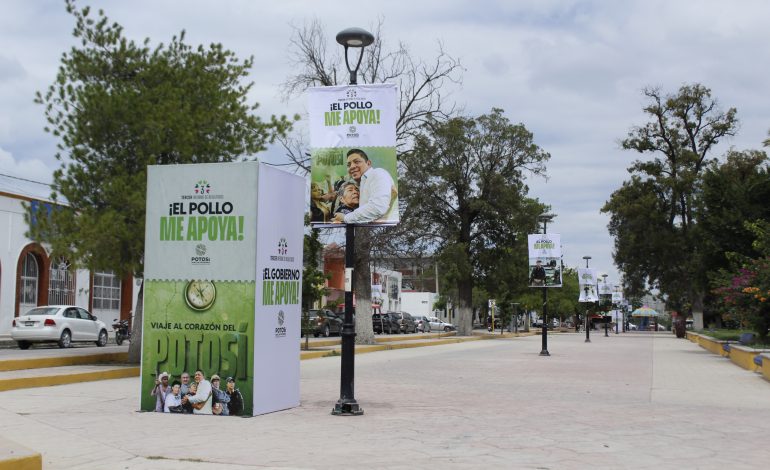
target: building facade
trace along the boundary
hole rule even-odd
[[[28,226],[24,215],[29,211],[32,215],[32,224],[37,217],[46,215],[55,206],[48,198],[50,187],[40,184],[0,174],[0,341],[9,339],[13,319],[31,308],[42,305],[70,304],[86,308],[109,326],[114,318],[129,319],[135,304],[134,284],[132,276],[122,276],[110,271],[96,272],[74,268],[69,260],[51,252],[49,248],[33,241],[27,237]]]

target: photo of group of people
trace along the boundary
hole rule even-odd
[[[194,373],[194,378],[192,382],[189,372],[183,372],[178,380],[171,381],[170,375],[164,371],[158,375],[151,393],[156,399],[155,412],[195,414],[227,416],[240,416],[244,408],[243,396],[236,386],[234,379],[230,377],[226,377],[224,390],[220,387],[221,379],[217,374],[212,375],[210,381],[206,379],[203,371],[199,370]]]
[[[530,270],[529,285],[532,287],[540,287],[557,286],[561,285],[560,260],[550,258],[552,259],[536,259],[534,265],[530,262]]]
[[[317,158],[313,165],[311,188],[311,223],[315,225],[340,224],[394,224],[398,222],[398,190],[394,180],[395,166],[390,169],[374,166],[371,153],[377,153],[377,157],[383,157],[383,151],[388,149],[365,149],[354,148],[346,150],[340,149],[326,150],[321,158]],[[328,152],[344,152],[344,159],[329,157]],[[320,164],[315,162],[323,160],[334,162],[344,161],[345,166],[334,164]],[[388,154],[382,161],[391,160]],[[395,153],[391,159],[395,161]]]

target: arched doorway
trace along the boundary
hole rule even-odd
[[[44,249],[38,244],[30,244],[21,251],[17,267],[17,290],[15,310],[14,314],[15,316],[39,305],[45,305],[48,301],[48,258]]]

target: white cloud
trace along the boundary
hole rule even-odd
[[[513,122],[523,122],[535,135],[535,141],[553,155],[548,167],[550,181],[530,180],[533,194],[552,207],[557,216],[552,229],[561,232],[567,255],[579,263],[583,254],[593,255],[596,269],[611,270],[611,241],[606,230],[607,216],[599,213],[600,206],[628,175],[624,169],[640,155],[618,149],[618,143],[633,125],[644,124],[642,88],[656,84],[671,93],[684,83],[700,82],[709,87],[724,108],[737,107],[742,126],[738,136],[719,147],[759,148],[770,127],[770,49],[764,46],[770,42],[770,1],[744,0],[739,2],[643,0],[616,2],[601,0],[551,0],[470,2],[454,0],[364,2],[350,0],[259,2],[240,0],[213,2],[204,0],[132,1],[105,0],[92,3],[125,27],[126,34],[138,41],[150,36],[154,43],[165,41],[185,28],[189,44],[220,42],[243,58],[254,55],[252,100],[261,103],[260,115],[301,113],[305,104],[300,97],[287,104],[280,101],[278,85],[292,72],[287,55],[291,26],[317,17],[327,28],[330,51],[337,47],[332,36],[348,26],[370,27],[382,15],[386,42],[394,47],[401,40],[416,54],[429,60],[441,40],[445,50],[461,59],[466,69],[462,87],[444,89],[471,114],[487,113],[492,107],[502,107]],[[43,132],[43,108],[32,103],[34,91],[43,90],[54,80],[60,55],[75,42],[70,33],[74,25],[60,1],[6,0],[0,22],[0,83],[0,146],[14,155],[3,154],[2,163],[35,178],[55,167],[53,138]],[[269,155],[272,162],[278,153],[274,148]]]

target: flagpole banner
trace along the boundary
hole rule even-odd
[[[148,166],[145,248],[143,336],[141,367],[141,410],[163,410],[166,401],[181,402],[177,411],[199,414],[220,414],[251,416],[255,414],[255,382],[262,388],[282,387],[287,395],[298,395],[299,381],[291,373],[270,383],[254,373],[265,361],[290,370],[293,363],[299,369],[299,357],[295,341],[294,356],[282,352],[270,357],[255,358],[255,351],[269,347],[257,329],[262,317],[272,314],[256,302],[258,291],[262,289],[262,273],[258,271],[258,253],[272,251],[274,242],[258,232],[258,226],[292,226],[281,231],[290,243],[301,244],[302,232],[304,179],[287,173],[294,180],[272,188],[273,194],[282,194],[281,215],[270,214],[265,206],[275,205],[272,198],[258,197],[258,190],[266,189],[263,174],[274,169],[260,163],[236,163]],[[299,293],[292,298],[291,293],[300,287],[290,286],[285,297],[293,302],[286,307],[287,333],[299,337]],[[197,387],[184,385],[178,395],[166,396],[162,377],[168,374],[168,385],[180,380],[186,372]],[[265,405],[275,410],[283,409],[283,402]],[[299,194],[299,201],[291,201],[292,192]],[[210,380],[219,375],[219,383]]]
[[[311,180],[310,194],[311,225],[315,227],[332,227],[341,224],[376,225],[395,225],[399,222],[398,201],[398,180],[396,151],[397,87],[392,84],[372,84],[313,88],[308,91],[310,124]]]
[[[579,286],[580,290],[579,302],[598,302],[599,298],[597,294],[596,285],[588,284]]]
[[[618,305],[622,304],[623,298],[623,293],[621,292],[613,292],[612,295],[612,303]]]
[[[597,274],[595,270],[591,268],[578,268],[578,276],[580,293],[579,302],[598,302],[599,299],[597,293]]]
[[[604,282],[600,282],[598,288],[599,286],[599,294],[601,295],[605,295],[609,296],[613,294],[614,286],[612,283]]]
[[[562,287],[562,255],[560,239],[560,234],[547,234],[528,234],[528,241],[529,263],[529,287]]]

